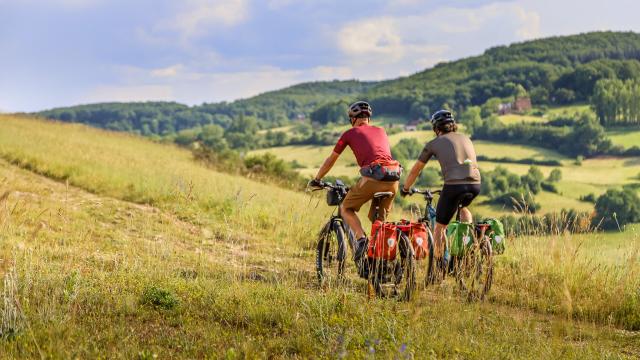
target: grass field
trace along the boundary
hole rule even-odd
[[[356,279],[350,263],[347,285],[320,290],[315,286],[313,239],[330,210],[323,204],[322,195],[299,193],[212,171],[193,161],[187,151],[135,137],[71,125],[0,115],[0,274],[5,280],[2,285],[0,354],[8,358],[307,358],[311,357],[384,358],[631,358],[640,356],[640,276],[638,228],[620,234],[510,238],[508,252],[497,259],[494,286],[486,303],[464,303],[450,279],[439,287],[421,290],[410,304],[381,299],[366,300],[363,281]]]
[[[553,107],[549,108],[546,112],[547,117],[550,117],[562,115],[574,116],[577,114],[585,112],[592,112],[590,105],[587,104],[583,105],[577,105],[563,106]]]
[[[614,145],[619,145],[625,148],[629,148],[635,146],[640,147],[640,129],[634,129],[636,130],[628,129],[622,130],[613,130],[607,131],[607,136],[610,138]]]
[[[510,114],[499,116],[499,118],[504,124],[509,125],[525,122],[526,123],[544,123],[548,121],[548,118],[539,116],[524,115],[514,114]]]
[[[547,177],[555,167],[563,172],[563,180],[558,183],[560,194],[544,193],[537,197],[542,206],[541,212],[546,213],[571,208],[584,211],[591,211],[594,205],[580,200],[580,197],[592,193],[599,196],[609,188],[618,187],[626,184],[637,183],[640,172],[640,158],[615,159],[605,158],[587,159],[579,166],[574,164],[574,160],[551,150],[529,146],[481,141],[474,141],[476,152],[490,158],[509,157],[515,159],[560,160],[564,166],[538,166]],[[286,146],[257,150],[252,153],[259,154],[269,152],[286,161],[296,161],[304,166],[299,172],[308,177],[314,176],[324,160],[332,151],[332,146]],[[352,178],[358,176],[358,168],[352,152],[347,148],[329,175]],[[516,174],[524,175],[531,166],[522,164],[510,164],[482,161],[479,163],[481,170],[492,170],[499,166],[505,167]],[[414,138],[423,143],[434,137],[430,131],[417,131],[394,134],[389,137],[392,146],[404,138]],[[495,216],[510,213],[513,209],[480,205],[476,205],[476,211],[487,216]],[[433,160],[427,165],[438,169],[437,161]],[[408,169],[413,163],[404,164]]]

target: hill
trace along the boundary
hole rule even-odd
[[[457,110],[473,105],[483,105],[488,99],[510,97],[520,90],[528,91],[535,105],[583,103],[589,97],[597,80],[606,78],[627,79],[640,78],[640,33],[597,32],[570,36],[548,38],[489,49],[482,55],[444,63],[410,76],[381,82],[338,81],[307,83],[229,103],[219,103],[188,107],[172,103],[138,104],[134,103],[98,104],[55,109],[39,112],[39,116],[74,122],[80,122],[108,129],[134,132],[145,135],[167,136],[181,130],[209,124],[216,124],[224,128],[242,116],[255,117],[262,128],[281,126],[296,119],[301,115],[309,117],[313,111],[324,105],[361,98],[371,100],[377,112],[404,118],[424,117],[429,112],[447,105]]]
[[[85,126],[0,115],[0,270],[2,294],[0,352],[10,358],[231,358],[366,356],[460,358],[622,358],[640,356],[638,278],[638,233],[515,238],[506,253],[497,259],[494,285],[487,303],[463,302],[451,280],[436,288],[422,289],[415,300],[407,304],[388,299],[364,300],[364,285],[350,263],[345,286],[317,289],[313,268],[315,235],[330,212],[320,196],[281,189],[232,175],[217,173],[194,161],[188,151],[132,136],[93,129]]]

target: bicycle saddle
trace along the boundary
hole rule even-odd
[[[374,199],[380,199],[389,197],[393,196],[393,192],[377,192],[375,193],[374,194]]]

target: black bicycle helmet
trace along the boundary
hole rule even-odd
[[[367,118],[372,116],[372,108],[368,102],[362,101],[357,101],[349,106],[349,110],[348,112],[349,118],[358,118],[367,117]]]
[[[432,125],[442,124],[455,122],[455,120],[451,112],[447,110],[439,110],[432,115],[430,121]]]

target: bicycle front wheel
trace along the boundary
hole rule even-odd
[[[316,270],[319,283],[321,287],[328,287],[332,285],[340,284],[344,279],[344,274],[346,255],[346,248],[344,231],[340,222],[336,220],[332,220],[325,225],[319,235],[316,251]]]
[[[493,259],[492,248],[488,237],[484,236],[483,238],[476,240],[472,246],[462,256],[455,258],[454,269],[454,274],[461,290],[467,297],[468,301],[483,300],[491,288],[493,276]]]

